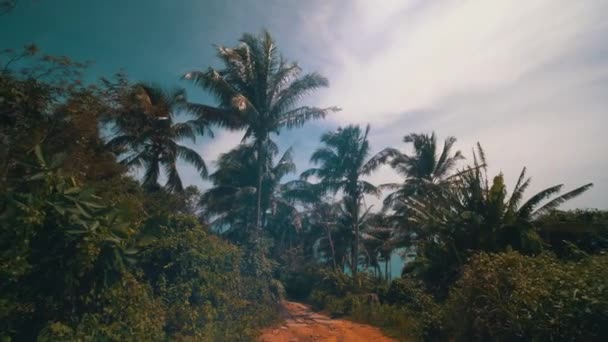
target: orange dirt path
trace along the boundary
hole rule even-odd
[[[265,329],[259,340],[261,342],[303,342],[314,341],[357,342],[379,341],[380,342],[392,342],[397,340],[384,336],[378,328],[345,320],[337,319],[332,319],[326,316],[312,311],[309,306],[300,303],[292,302],[285,302],[285,307],[287,311],[286,319],[281,326]]]

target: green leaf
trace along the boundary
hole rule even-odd
[[[64,191],[64,194],[68,195],[75,194],[81,191],[82,190],[78,187],[73,187]]]
[[[36,145],[34,151],[40,165],[44,167],[46,167],[46,163],[44,159],[40,145]]]
[[[89,208],[100,209],[106,208],[105,207],[105,206],[100,204],[86,201],[80,201],[79,203]]]
[[[95,230],[100,226],[100,222],[98,221],[94,221],[92,225],[90,226],[90,230]]]
[[[66,158],[67,154],[63,152],[62,153],[58,153],[54,155],[53,156],[51,162],[49,166],[50,169],[55,169],[60,167],[63,162]]]
[[[119,238],[114,236],[108,236],[103,239],[103,241],[111,242],[117,244],[121,243],[122,241],[123,240]]]
[[[91,215],[85,211],[85,210],[80,204],[76,203],[75,204],[75,205],[78,209],[80,213],[84,216],[88,218],[91,218]]]
[[[78,198],[81,200],[89,198],[93,196],[95,191],[94,189],[90,188],[85,188],[79,193]]]
[[[28,178],[29,181],[40,180],[44,178],[46,173],[40,172]]]
[[[132,248],[128,248],[130,249],[125,249],[124,252],[125,255],[137,255],[135,254],[139,253],[139,250]]]
[[[65,213],[66,209],[57,205],[56,204],[49,201],[45,202],[48,204],[54,209],[61,215],[65,215]]]
[[[66,230],[66,233],[73,235],[81,235],[87,233],[87,231],[85,230]]]

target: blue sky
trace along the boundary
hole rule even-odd
[[[212,104],[212,99],[196,88],[178,79],[185,72],[217,65],[212,44],[234,45],[242,33],[268,29],[275,37],[283,54],[290,59],[299,61],[306,71],[318,71],[329,77],[331,86],[306,100],[307,104],[341,106],[343,111],[322,122],[282,134],[279,140],[283,149],[294,145],[299,173],[307,167],[307,160],[322,132],[350,123],[371,124],[373,152],[390,145],[403,149],[402,136],[411,132],[436,132],[441,137],[452,135],[459,139],[457,146],[466,156],[478,140],[485,147],[492,172],[504,171],[508,184],[514,183],[522,167],[527,166],[533,182],[529,193],[554,184],[565,183],[568,189],[592,181],[596,187],[567,206],[608,208],[608,46],[608,1],[534,0],[522,1],[500,0],[409,0],[372,2],[364,0],[310,1],[266,0],[260,1],[128,0],[20,0],[16,10],[0,18],[0,48],[17,48],[33,41],[45,52],[95,62],[88,72],[89,79],[110,75],[123,68],[133,80],[185,86],[191,99]],[[210,164],[240,140],[240,133],[218,131],[214,140],[200,140],[195,147]],[[399,179],[386,166],[370,177],[373,182],[382,183]],[[205,187],[191,168],[181,167],[185,182]]]

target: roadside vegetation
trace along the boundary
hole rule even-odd
[[[511,188],[503,174],[488,174],[489,157],[478,143],[470,156],[458,151],[454,136],[440,142],[435,133],[404,133],[403,146],[373,149],[368,138],[371,126],[350,125],[325,133],[309,160],[312,167],[297,174],[292,149],[278,145],[276,135],[326,117],[341,109],[309,106],[307,96],[330,85],[328,79],[315,72],[305,73],[297,63],[283,58],[269,32],[256,35],[244,34],[234,47],[219,46],[216,51],[222,67],[176,75],[176,82],[190,82],[215,99],[213,103],[193,103],[182,88],[150,84],[119,74],[89,84],[81,80],[87,65],[62,57],[44,55],[34,44],[19,51],[5,50],[0,58],[0,339],[4,341],[54,340],[221,341],[254,340],[261,328],[277,322],[285,296],[312,304],[315,309],[380,327],[395,338],[422,340],[605,340],[608,336],[608,212],[596,210],[559,211],[559,206],[593,188],[591,183],[576,179],[574,188],[558,184],[532,194],[527,190],[532,181],[525,166]],[[201,139],[211,139],[218,129],[242,132],[242,142],[220,156],[214,170],[192,145]],[[367,179],[383,164],[393,168],[403,179],[395,184],[373,184]],[[185,185],[179,168],[186,163],[212,184],[205,189]],[[401,274],[391,274],[391,259],[409,256]],[[365,199],[384,198],[382,208],[373,208]]]

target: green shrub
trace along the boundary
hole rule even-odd
[[[435,338],[439,337],[442,331],[442,317],[441,306],[435,301],[433,297],[425,291],[422,284],[411,279],[405,278],[393,280],[390,285],[382,301],[399,309],[403,308],[409,316],[410,321],[413,321],[416,329],[414,330],[418,336],[429,338]],[[411,317],[415,317],[414,321]]]
[[[388,335],[399,339],[408,340],[416,339],[425,335],[425,327],[422,321],[418,319],[418,314],[402,306],[385,304],[356,304],[349,316],[352,320],[372,325],[380,328],[385,331]]]
[[[439,313],[439,306],[431,301],[428,306],[424,306],[417,310],[410,305],[381,303],[371,301],[369,295],[349,293],[343,296],[338,296],[319,290],[314,290],[311,295],[311,302],[318,307],[322,307],[324,311],[331,316],[346,317],[355,321],[379,327],[393,337],[407,339],[414,337],[421,337],[434,338],[438,336],[438,327],[441,320]],[[427,296],[423,298],[431,298]]]
[[[515,251],[497,254],[482,253],[473,257],[464,269],[462,277],[452,290],[446,306],[446,323],[452,336],[459,340],[605,340],[608,336],[608,290],[606,280],[608,276],[608,256],[592,256],[576,262],[565,262],[546,254],[535,257],[523,256]]]
[[[316,264],[310,264],[295,270],[288,270],[282,273],[281,278],[285,288],[287,295],[291,298],[298,300],[303,300],[309,297],[317,284],[322,280],[322,276]]]
[[[390,286],[365,274],[360,274],[354,278],[341,272],[323,271],[321,279],[309,296],[309,301],[315,309],[322,310],[333,317],[345,317],[359,322],[373,325],[382,329],[392,336],[401,339],[422,338],[435,339],[439,337],[441,318],[441,313],[439,305],[435,303],[432,297],[424,292],[420,286],[407,279],[398,279],[393,281]]]
[[[241,252],[237,247],[210,234],[194,220],[186,216],[175,216],[164,222],[169,226],[162,226],[159,230],[163,232],[163,237],[153,242],[144,249],[140,256],[140,264],[156,295],[166,303],[167,317],[166,331],[172,339],[221,340],[240,340],[252,337],[258,327],[269,322],[273,318],[268,302],[259,294],[268,291],[268,285],[254,279],[243,277],[241,273]]]
[[[354,276],[343,273],[343,272],[325,269],[321,271],[321,280],[315,287],[323,290],[331,294],[342,296],[349,294],[365,294],[376,293],[385,291],[385,283],[377,279],[366,273],[361,272]]]
[[[166,337],[163,328],[165,324],[165,309],[161,300],[153,297],[151,289],[146,285],[139,282],[130,274],[125,274],[122,280],[104,291],[94,299],[93,306],[79,318],[77,323],[50,321],[41,331],[38,337],[39,341],[149,341],[162,341]]]

